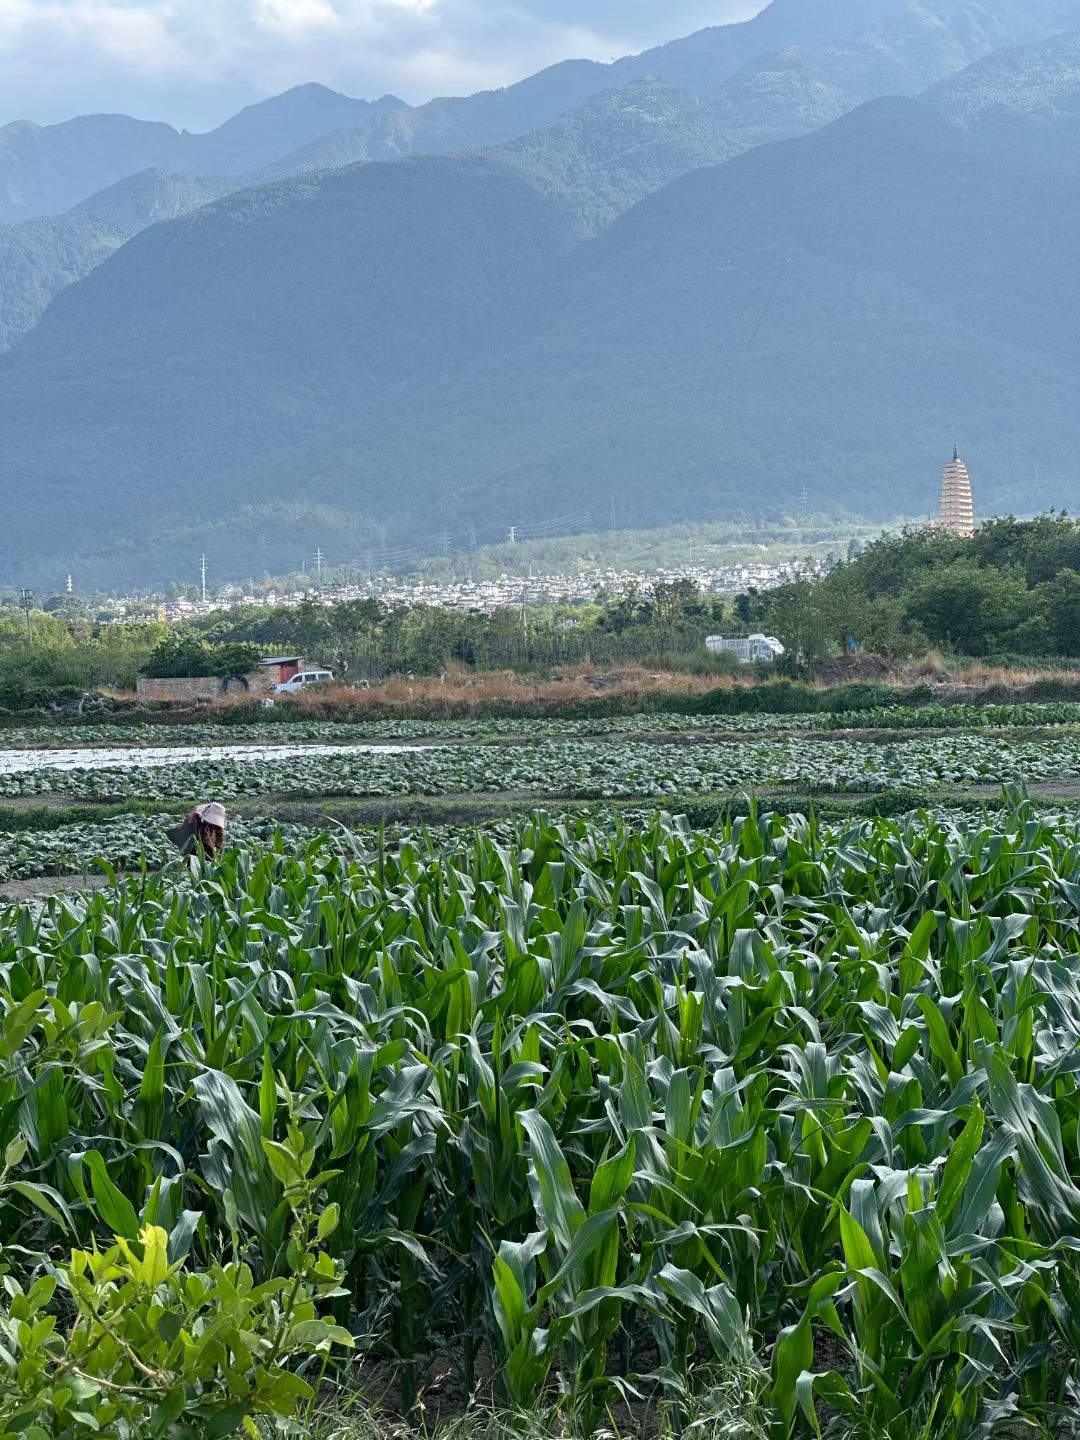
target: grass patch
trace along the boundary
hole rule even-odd
[[[8,803],[0,806],[0,833],[13,833],[55,831],[71,826],[85,826],[91,824],[102,824],[134,814],[148,816],[173,814],[177,805],[153,800],[144,801],[136,800],[111,804],[95,804],[56,794],[43,802],[40,797],[33,797],[33,802],[23,805]]]

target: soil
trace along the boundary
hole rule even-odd
[[[91,807],[99,803],[61,794],[47,794],[19,795],[4,796],[0,804],[3,809],[26,810],[40,809],[71,810]]]
[[[301,825],[325,826],[329,819],[349,827],[388,824],[416,824],[439,825],[477,824],[551,806],[587,806],[598,802],[561,796],[541,795],[531,792],[504,793],[491,794],[474,793],[440,796],[390,796],[359,799],[335,797],[298,799],[285,795],[269,795],[238,800],[232,806],[234,813]]]
[[[106,888],[110,882],[105,874],[48,876],[9,880],[0,884],[0,899],[10,902],[22,903],[60,893],[79,891],[96,891]]]

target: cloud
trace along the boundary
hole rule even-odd
[[[210,127],[245,104],[304,81],[316,80],[352,94],[373,97],[391,91],[415,104],[436,94],[461,94],[505,84],[572,55],[607,60],[708,25],[743,18],[763,4],[759,0],[617,0],[0,0],[0,122],[25,117],[47,123],[89,111],[124,111],[200,129]]]

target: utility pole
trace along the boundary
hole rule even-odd
[[[73,593],[73,582],[72,575],[68,573],[66,584],[66,591],[69,595]]]
[[[206,587],[207,561],[204,553],[201,557],[201,591],[202,601],[205,605],[207,598]]]
[[[31,590],[24,586],[21,592],[25,611],[28,639],[29,645],[33,648],[34,642],[31,615]]]
[[[516,532],[517,526],[511,526],[509,532],[509,543],[512,545],[516,543]]]
[[[320,586],[322,581],[322,569],[324,557],[320,547],[316,552],[315,558],[317,569],[317,573]]]

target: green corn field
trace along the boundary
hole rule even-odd
[[[351,837],[244,843],[216,866],[127,879],[92,897],[72,893],[0,913],[0,1148],[8,1157],[0,1183],[7,1295],[0,1321],[2,1434],[119,1434],[104,1347],[81,1362],[83,1399],[39,1399],[32,1423],[13,1399],[35,1325],[69,1326],[79,1287],[26,1298],[67,1256],[122,1241],[149,1276],[149,1237],[164,1234],[172,1286],[188,1309],[174,1332],[157,1289],[140,1300],[169,1374],[192,1335],[204,1337],[185,1390],[152,1412],[145,1434],[224,1434],[247,1413],[300,1412],[277,1397],[243,1409],[250,1375],[216,1353],[222,1331],[190,1319],[205,1299],[194,1279],[230,1260],[233,1291],[270,1306],[303,1261],[297,1226],[319,1222],[311,1304],[270,1356],[304,1397],[350,1381],[350,1346],[393,1371],[397,1403],[410,1411],[434,1362],[453,1368],[463,1394],[591,1434],[624,1412],[684,1416],[733,1374],[771,1436],[965,1437],[1075,1434],[1080,1383],[1080,828],[1019,802],[993,821],[923,816],[837,825],[754,814],[703,834],[666,815],[642,825],[538,817],[495,833],[365,846]],[[237,1399],[200,1432],[178,1416],[213,1370],[231,1378]]]

